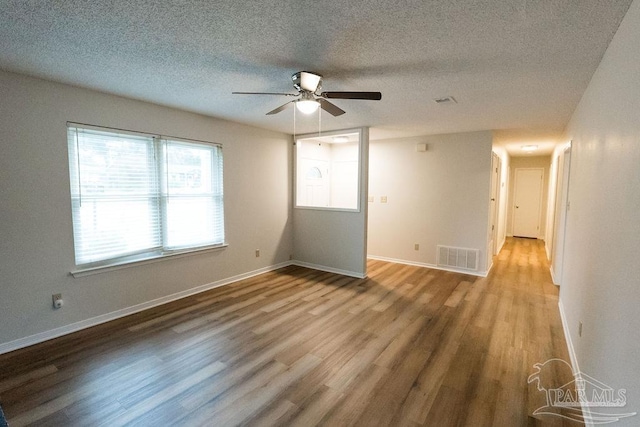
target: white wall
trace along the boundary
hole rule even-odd
[[[540,212],[538,238],[543,240],[546,234],[547,212],[549,189],[549,175],[551,160],[551,156],[528,156],[524,157],[511,157],[510,163],[509,192],[509,203],[507,206],[507,228],[509,237],[513,235],[513,221],[515,197],[515,177],[516,169],[521,168],[538,168],[543,169],[543,192],[541,200],[541,208]]]
[[[479,274],[486,267],[487,230],[489,210],[492,132],[472,132],[466,133],[388,140],[370,141],[370,160],[369,195],[374,197],[374,202],[369,204],[369,256],[402,261],[431,266],[436,264],[436,245],[443,245],[476,249],[480,249]],[[416,152],[417,143],[425,143],[429,146],[427,152]],[[381,196],[387,196],[387,203],[381,203]],[[415,243],[419,244],[419,251],[414,250]]]
[[[210,283],[287,262],[292,252],[292,227],[290,223],[292,180],[291,136],[258,129],[155,105],[0,71],[0,237],[0,347],[6,351],[16,340],[60,328]],[[224,177],[227,249],[203,253],[74,279],[68,273],[74,269],[74,260],[66,137],[66,121],[71,121],[222,143],[224,152]],[[50,307],[52,293],[62,293],[66,304],[62,309],[55,311]],[[255,258],[254,249],[261,249],[261,258]]]
[[[618,412],[640,412],[640,249],[640,48],[640,1],[636,0],[631,6],[604,56],[567,128],[567,140],[572,140],[571,169],[564,270],[560,296],[569,333],[580,370],[616,389],[627,389],[627,408],[614,408]],[[614,424],[618,426],[637,426],[640,422],[640,414]],[[583,321],[583,337],[578,337],[578,324]]]

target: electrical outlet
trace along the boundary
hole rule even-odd
[[[260,250],[258,249],[255,250],[255,255],[256,257],[260,257]]]
[[[374,201],[374,196],[368,196],[368,201],[369,203],[373,203]]]
[[[414,250],[418,251],[419,249],[419,245],[420,244],[416,243],[414,245]]]
[[[380,198],[380,202],[383,203],[387,203],[387,196],[381,196]]]
[[[60,294],[53,294],[52,297],[52,304],[55,309],[57,309],[61,308],[63,304],[62,295],[62,294],[58,293]]]

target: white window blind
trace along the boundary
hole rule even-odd
[[[105,265],[137,255],[158,256],[171,251],[224,244],[222,163],[222,151],[219,145],[168,140],[156,136],[69,126],[68,139],[72,209],[76,265]]]
[[[173,249],[224,241],[223,228],[222,159],[220,147],[189,144],[170,140],[163,143],[165,178],[163,197],[164,215],[166,222],[164,246]]]

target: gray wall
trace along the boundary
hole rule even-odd
[[[15,340],[58,329],[156,300],[231,277],[262,270],[289,260],[292,253],[291,198],[291,136],[258,129],[147,103],[4,72],[0,73],[0,268],[0,347]],[[223,144],[227,248],[78,278],[68,275],[74,266],[65,121],[71,121],[215,142]],[[63,293],[65,306],[55,312],[51,307],[52,293]],[[255,258],[255,249],[261,249],[261,258]]]
[[[487,263],[486,253],[490,190],[491,155],[493,138],[491,132],[472,132],[465,133],[376,141],[370,141],[369,194],[375,200],[369,203],[369,222],[368,255],[377,257],[397,260],[424,265],[436,265],[436,245],[443,245],[476,249],[480,249],[479,273],[483,273]],[[425,143],[429,146],[426,152],[416,152],[417,143]],[[387,203],[381,203],[381,196],[387,196]],[[414,250],[415,243],[419,244],[419,251]]]
[[[625,388],[628,403],[625,408],[610,408],[615,412],[640,412],[640,309],[640,122],[640,48],[640,1],[635,0],[604,56],[568,126],[567,139],[572,139],[571,169],[563,279],[560,291],[561,303],[579,367],[583,372],[616,389]],[[614,424],[618,426],[638,426],[640,414]],[[578,333],[579,322],[583,322],[582,338]]]

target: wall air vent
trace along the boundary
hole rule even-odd
[[[477,270],[478,265],[479,253],[479,249],[472,249],[451,247],[438,245],[437,248],[437,265],[441,267],[445,267],[457,269]]]

